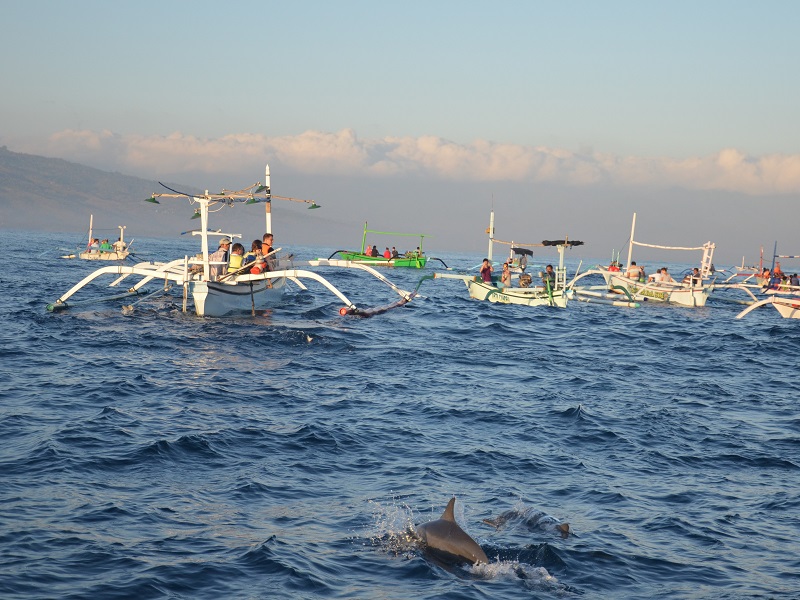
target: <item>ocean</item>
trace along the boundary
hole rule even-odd
[[[0,598],[257,598],[472,599],[501,598],[727,599],[800,597],[800,424],[797,385],[800,321],[783,319],[769,306],[735,321],[742,306],[713,301],[698,309],[646,304],[638,310],[572,302],[565,310],[471,301],[461,281],[426,281],[411,304],[371,318],[339,316],[340,302],[319,286],[291,290],[284,305],[252,316],[206,319],[182,313],[176,296],[153,296],[124,311],[121,302],[85,306],[52,314],[44,308],[100,264],[58,258],[75,240],[66,235],[3,231],[0,307]],[[438,518],[453,496],[459,525],[478,542],[492,562],[474,567],[444,565],[421,550],[408,533],[414,525]],[[398,298],[389,288],[360,272],[330,273],[329,279],[361,306],[385,306]],[[142,240],[135,241],[143,259],[165,260],[196,252],[194,240]],[[402,287],[411,290],[424,272],[398,269],[382,272]],[[483,256],[438,254],[456,271],[474,268]],[[297,259],[325,257],[333,250],[295,247]],[[555,527],[568,522],[568,537]]]

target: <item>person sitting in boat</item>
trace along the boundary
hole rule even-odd
[[[376,245],[373,245],[370,251],[370,256],[374,257],[378,257],[379,255],[379,253]]]
[[[392,247],[391,256],[393,258],[398,258],[399,256],[399,254],[395,246]]]
[[[488,258],[485,258],[480,269],[480,275],[484,283],[492,284],[492,273],[493,269]]]
[[[251,244],[251,250],[244,255],[242,263],[243,266],[256,262],[262,255],[261,251],[262,245],[261,240],[255,239]]]
[[[210,276],[212,280],[216,280],[221,276],[227,274],[228,256],[228,252],[231,245],[231,239],[224,237],[220,240],[218,250],[209,255],[210,271]]]
[[[228,271],[236,271],[240,269],[243,265],[244,253],[244,246],[240,243],[236,243],[232,245],[231,250],[228,267]]]
[[[772,275],[768,277],[767,281],[766,290],[779,290],[782,282],[782,278],[780,274],[776,270]]]
[[[501,282],[504,287],[511,287],[511,275],[508,263],[507,262],[503,264],[501,278]]]
[[[89,241],[88,248],[87,248],[90,253],[98,253],[100,248],[100,244],[99,239],[94,238]]]
[[[702,278],[699,271],[699,268],[693,268],[692,273],[686,275],[682,282],[685,283],[692,283],[692,285],[700,285]]]
[[[661,269],[662,273],[661,281],[665,283],[675,283],[675,281],[668,272],[668,268],[664,267]]]
[[[797,288],[800,284],[800,278],[798,278],[798,274],[796,273],[791,275],[790,280],[790,286],[793,288]]]
[[[99,248],[101,252],[111,252],[113,248],[112,247],[108,239],[103,239],[100,244]]]
[[[112,246],[114,250],[115,251],[119,253],[124,252],[126,248],[126,244],[123,242],[121,238],[117,238],[119,239],[113,243]]]
[[[644,271],[643,267],[639,267],[635,261],[631,261],[630,265],[627,270],[625,275],[628,278],[639,281],[644,281]]]
[[[262,254],[264,255],[266,266],[266,270],[274,271],[277,267],[277,260],[272,252],[273,252],[273,247],[274,237],[272,233],[265,233],[262,239]]]
[[[383,252],[383,256],[385,259],[389,259],[393,256],[392,255],[388,247],[386,247],[384,253]]]
[[[415,256],[419,257],[423,254],[420,248],[421,247],[417,247],[415,251]]]
[[[547,264],[545,271],[542,276],[542,280],[546,288],[547,287],[554,288],[555,284],[555,275],[552,264]]]
[[[617,261],[612,261],[609,267],[608,266],[608,271],[613,272],[620,272],[620,269]]]

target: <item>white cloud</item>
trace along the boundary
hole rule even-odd
[[[66,130],[51,136],[46,147],[31,150],[90,164],[101,164],[115,170],[157,174],[205,171],[219,173],[241,171],[244,167],[259,172],[265,162],[282,164],[302,173],[383,176],[403,174],[418,174],[445,180],[470,181],[549,182],[579,186],[606,184],[625,186],[683,187],[687,189],[732,191],[751,194],[800,193],[800,155],[768,155],[754,158],[730,147],[714,155],[681,159],[642,157],[622,157],[594,152],[578,153],[562,149],[499,143],[482,140],[459,144],[434,136],[408,137],[361,140],[353,130],[345,129],[335,133],[310,131],[294,136],[269,137],[261,134],[232,134],[210,140],[176,132],[167,136],[120,135],[107,131],[102,132]]]

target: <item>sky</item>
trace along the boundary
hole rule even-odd
[[[714,234],[731,257],[751,254],[780,235],[790,244],[800,216],[800,77],[800,1],[648,1],[406,1],[402,2],[138,1],[1,1],[3,58],[0,62],[0,144],[13,151],[61,158],[110,171],[192,184],[200,188],[240,188],[262,178],[265,163],[270,162],[274,193],[301,197],[312,193],[340,225],[352,224],[355,240],[365,219],[378,228],[432,229],[443,247],[466,251],[484,245],[489,208],[494,205],[509,237],[538,239],[573,230],[600,243],[627,238],[632,211],[642,213],[654,243],[699,245]]]

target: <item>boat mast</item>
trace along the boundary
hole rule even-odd
[[[264,185],[266,190],[267,199],[265,203],[266,219],[266,233],[272,233],[271,228],[271,202],[270,195],[271,197],[270,169],[268,163],[265,168],[265,181]]]
[[[124,245],[124,232],[125,226],[118,226],[118,227],[120,231],[120,235],[119,239]]]
[[[365,222],[362,239],[361,254],[365,254],[366,244],[366,238],[367,232],[368,222]]]
[[[494,235],[494,212],[492,207],[490,214],[490,223],[487,232],[489,235],[489,240],[487,257],[490,263],[492,262],[493,239]]]
[[[209,205],[208,190],[206,190],[204,197],[193,197],[200,205],[201,229],[200,235],[201,237],[201,245],[203,260],[203,268],[204,278],[207,282],[210,278],[209,256],[208,239],[208,232],[207,228],[208,222],[208,209]]]
[[[88,246],[91,246],[93,239],[93,216],[91,213],[90,216],[89,235],[88,233],[89,239]]]
[[[636,218],[636,214],[634,211],[633,216],[630,238],[629,243],[629,249],[626,267],[626,272],[630,268],[632,256],[632,250],[634,242],[634,234]]]

